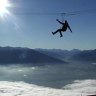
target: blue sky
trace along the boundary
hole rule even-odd
[[[65,49],[70,50],[75,48],[76,49],[83,49],[81,50],[90,49],[96,49],[96,0],[9,0],[11,5],[13,5],[7,10],[11,13],[9,15],[5,14],[4,18],[1,18],[0,16],[0,46],[5,46],[22,47],[26,47],[34,49],[34,48],[38,48],[53,49],[53,48],[58,49]],[[64,19],[67,19],[73,32],[74,33],[70,33],[70,31],[68,30],[64,33],[62,38],[61,39],[58,32],[54,37],[51,33],[51,32],[55,31],[62,26],[56,21],[57,17],[59,20],[62,20],[62,16],[60,14],[58,15],[35,15],[33,14],[29,15],[26,13],[62,13],[73,12],[77,11],[90,10],[90,9],[92,10],[87,13],[85,12],[80,12],[80,14],[67,16],[63,16]],[[20,15],[19,13],[25,13]]]

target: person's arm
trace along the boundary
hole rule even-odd
[[[59,23],[63,25],[65,23],[63,23],[57,19],[56,19]]]
[[[69,25],[68,26],[69,29],[72,33],[72,31]]]

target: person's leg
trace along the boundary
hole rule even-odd
[[[63,32],[59,31],[60,35],[60,37],[63,37],[62,33]]]
[[[53,35],[60,31],[62,29],[59,29],[54,32],[52,32]]]

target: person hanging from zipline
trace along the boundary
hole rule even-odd
[[[68,27],[71,32],[72,32],[72,31],[66,19],[64,23],[60,21],[57,19],[56,19],[59,23],[63,25],[62,28],[58,29],[54,32],[51,33],[54,35],[58,32],[60,33],[60,37],[63,37],[62,32],[66,32],[66,31]]]

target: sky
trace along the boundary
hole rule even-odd
[[[20,47],[26,47],[34,49],[34,48],[53,49],[64,49],[68,50],[77,49],[85,50],[96,49],[96,4],[96,0],[9,0],[10,6],[6,7],[6,10],[9,12],[3,14],[3,16],[0,16],[0,46],[5,47],[5,46]],[[62,25],[57,22],[56,19],[62,20],[65,19],[67,20],[73,32],[72,34],[68,29],[65,33],[63,33],[63,38],[60,38],[60,34],[58,32],[56,35],[52,35],[52,33],[62,26]],[[63,15],[63,18],[61,14],[51,15],[48,13],[62,13],[79,12],[77,11],[81,11],[80,14],[70,15]],[[84,11],[87,10],[89,11]],[[41,15],[39,14],[42,13]]]

